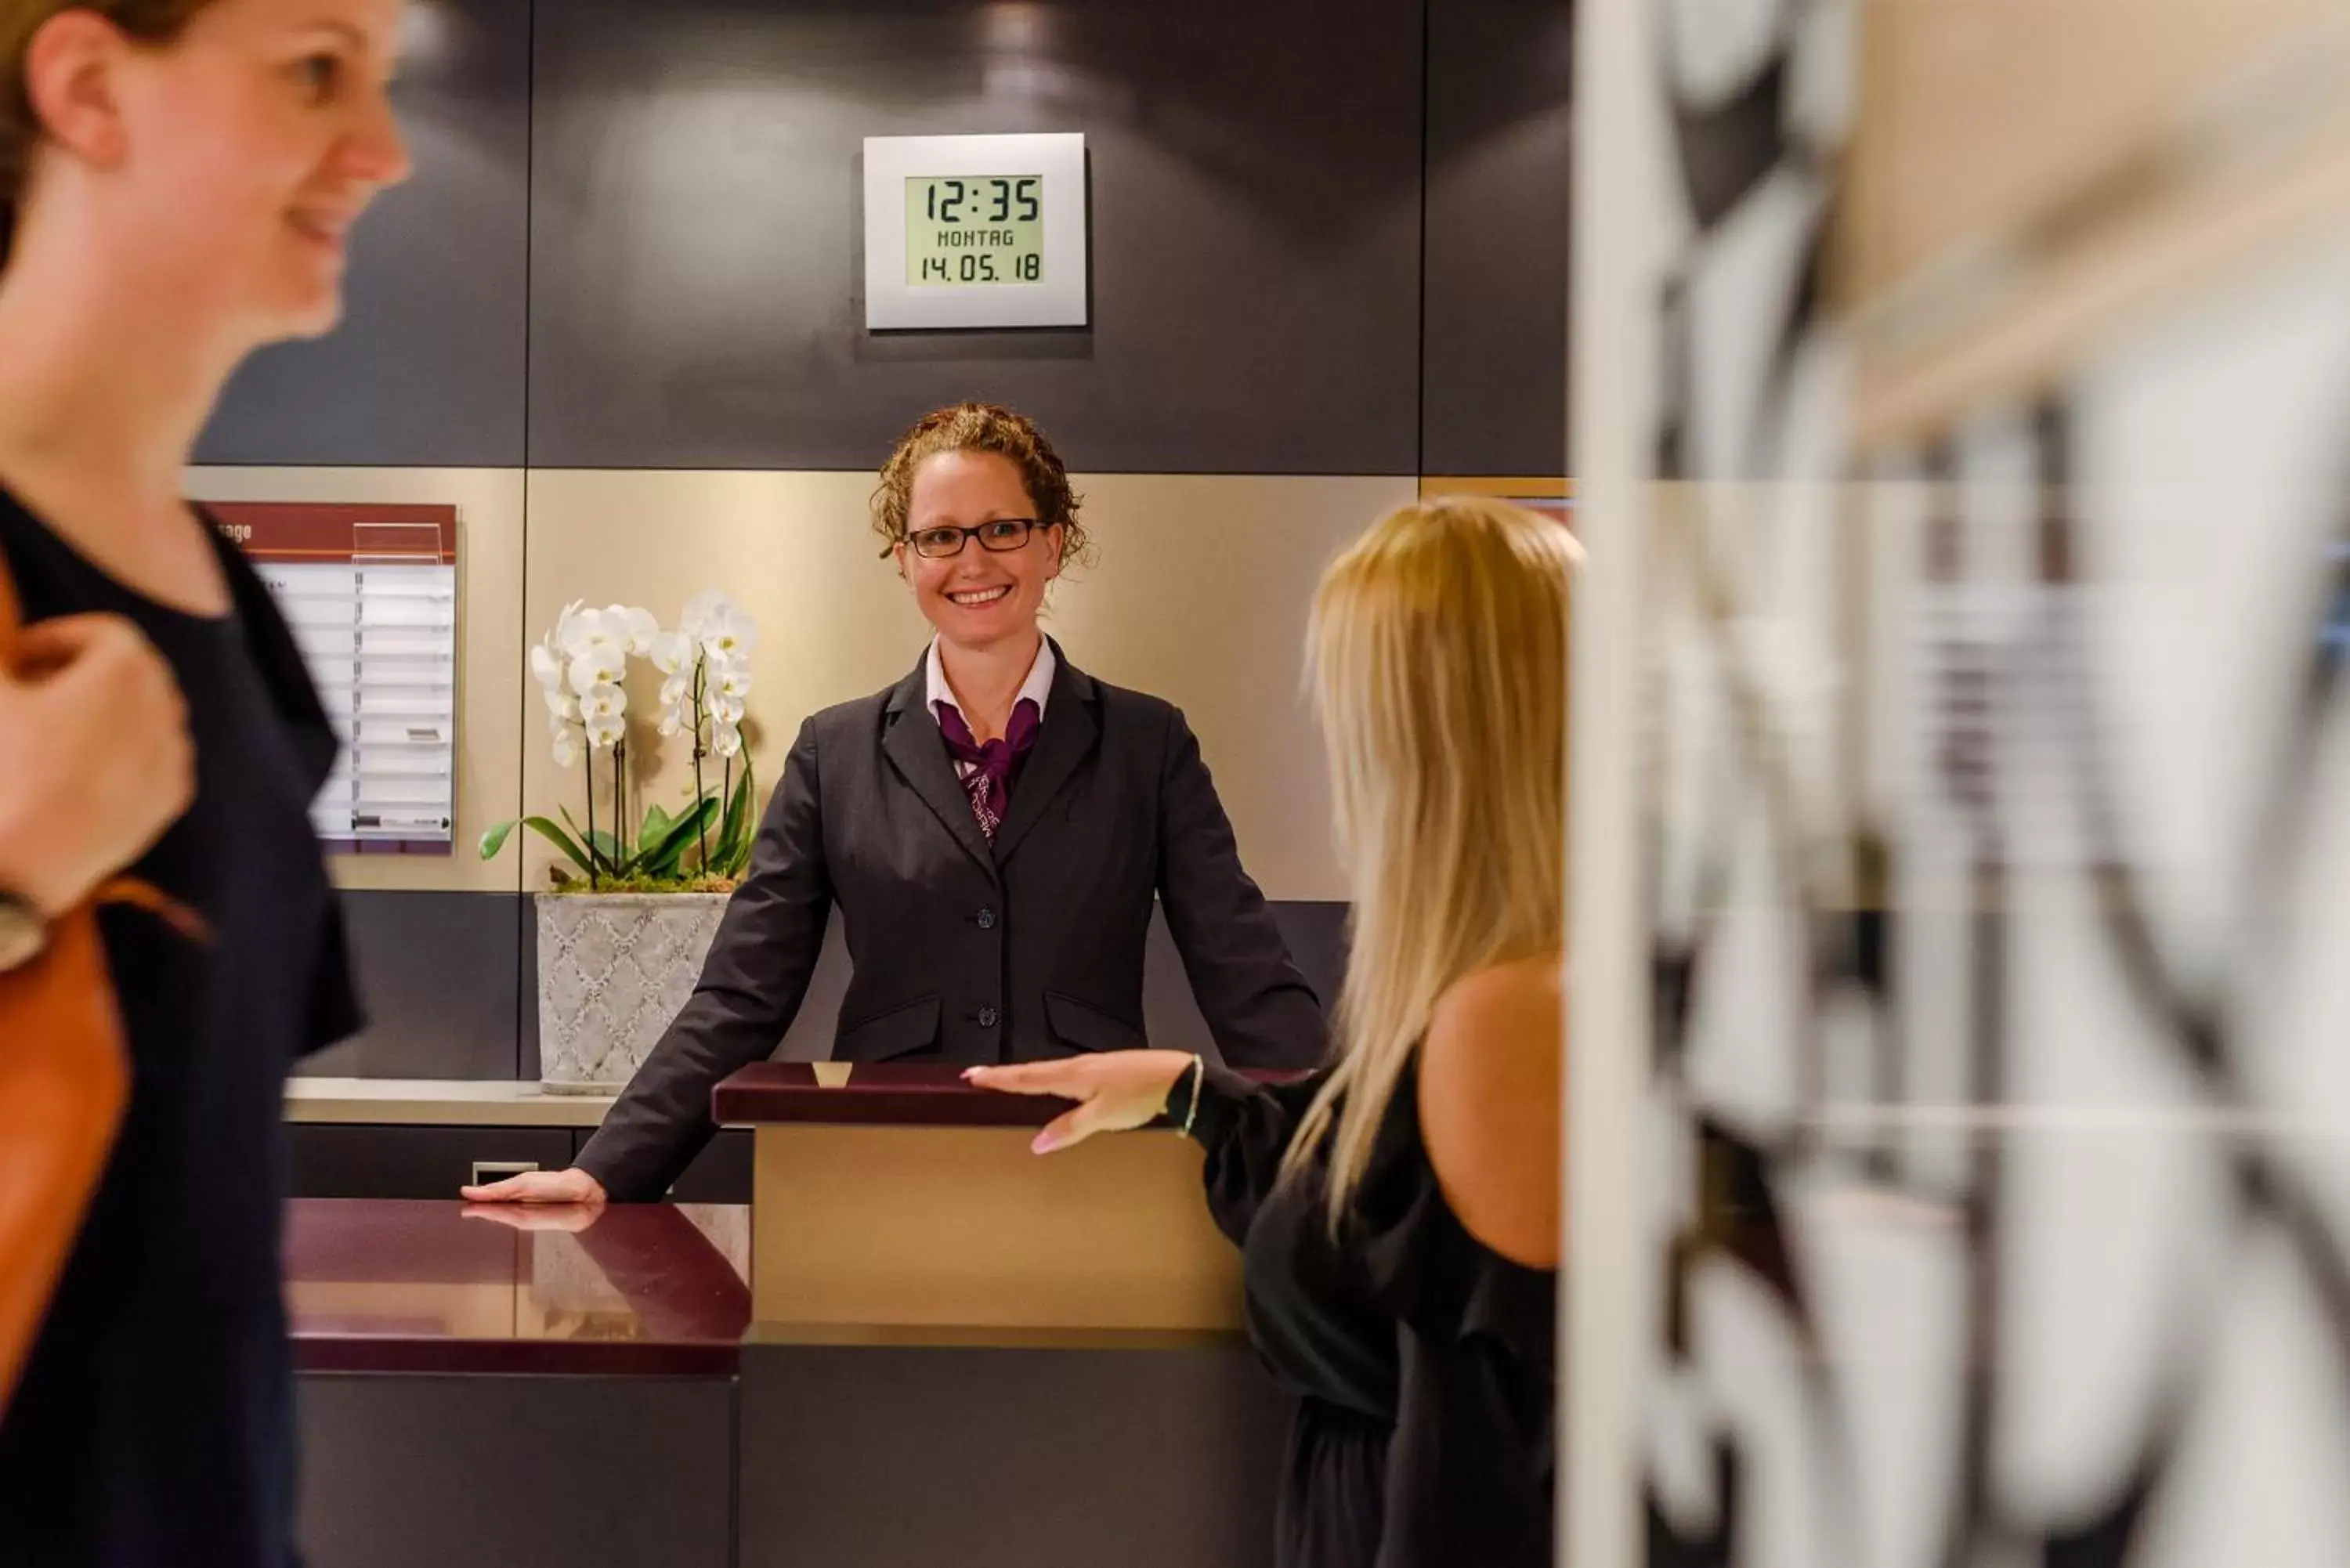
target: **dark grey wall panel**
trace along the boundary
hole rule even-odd
[[[1162,911],[1154,910],[1146,953],[1143,1001],[1144,1027],[1152,1044],[1173,1048],[1212,1051],[1212,1040],[1191,988]],[[1293,956],[1328,1012],[1334,1006],[1345,967],[1347,905],[1339,902],[1275,901],[1271,907]],[[838,919],[828,928],[826,946],[800,1012],[777,1054],[784,1060],[810,1061],[829,1058],[850,967]]]
[[[1214,1054],[1213,1042],[1186,976],[1162,910],[1154,914],[1146,956],[1144,1013],[1147,1034],[1154,1046]],[[1275,901],[1271,907],[1293,958],[1316,992],[1326,1016],[1335,1008],[1345,967],[1347,904],[1332,902]]]
[[[395,1376],[309,1374],[298,1379],[300,1460],[297,1535],[310,1568],[723,1568],[733,1563],[733,1383],[726,1380],[672,1380],[649,1377]]]
[[[531,462],[548,466],[871,468],[916,413],[958,397],[991,397],[1039,418],[1074,466],[1099,471],[1411,473],[1417,461],[1421,20],[1419,0],[1358,0],[1341,8],[1246,0],[1036,0],[1014,7],[950,0],[566,0],[538,8],[535,98]],[[859,151],[864,135],[1082,130],[1091,154],[1093,326],[1081,331],[868,336],[862,327]]]
[[[306,1061],[304,1073],[381,1077],[536,1078],[538,1069],[535,926],[527,898],[488,893],[353,892],[343,895],[370,1026],[360,1038]],[[1211,1043],[1161,912],[1155,912],[1146,953],[1144,1024],[1153,1042],[1180,1049],[1209,1049]],[[1335,1004],[1345,965],[1347,905],[1333,902],[1274,901],[1271,908],[1295,958],[1328,1012]],[[837,919],[831,925],[802,1008],[776,1054],[784,1060],[808,1061],[828,1058],[851,967]],[[730,1179],[714,1169],[711,1180]]]
[[[1569,107],[1573,6],[1565,0],[1430,0],[1428,52],[1428,165],[1423,472],[1434,474],[1555,474],[1565,472],[1568,234],[1572,152]]]
[[[353,234],[344,325],[325,340],[273,347],[255,355],[233,381],[197,451],[198,462],[217,463],[518,466],[524,460],[531,0],[429,0],[411,8],[411,47],[395,95],[416,167],[411,182],[382,195]]]
[[[475,1161],[529,1162],[546,1171],[567,1167],[574,1150],[571,1129],[559,1127],[435,1127],[297,1123],[288,1127],[291,1158],[291,1193],[299,1198],[455,1199],[461,1186],[471,1181]]]
[[[369,1028],[356,1039],[304,1061],[303,1073],[373,1077],[439,1077],[510,1079],[522,1075],[516,1033],[521,994],[519,940],[528,908],[517,895],[473,892],[352,891],[342,895],[362,1001],[369,1013]]]
[[[747,1204],[753,1201],[754,1184],[754,1135],[745,1129],[723,1129],[680,1176],[668,1195],[676,1202],[708,1204]],[[576,1134],[575,1150],[585,1144],[587,1133]]]
[[[754,1180],[754,1135],[747,1128],[722,1129],[681,1175],[667,1196],[675,1202],[695,1204],[747,1204],[753,1201]],[[571,1154],[575,1157],[593,1135],[593,1129],[582,1128],[571,1132]]]
[[[1180,1349],[1035,1349],[790,1345],[756,1343],[743,1349],[740,1398],[740,1568],[911,1568],[912,1564],[987,1568],[1254,1568],[1273,1562],[1274,1508],[1291,1408],[1241,1337]]]

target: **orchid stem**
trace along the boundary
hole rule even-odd
[[[596,844],[594,806],[596,794],[593,778],[594,746],[591,740],[586,748],[584,762],[584,776],[586,781],[588,843],[586,846],[588,860],[588,870],[591,892],[598,887],[598,873],[599,852]]]
[[[706,818],[703,810],[706,795],[702,764],[703,760],[702,724],[706,671],[706,658],[697,652],[693,695],[693,760],[696,792],[695,806],[702,867],[705,876],[710,871]]]

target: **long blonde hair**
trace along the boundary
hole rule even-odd
[[[1337,1064],[1300,1124],[1284,1158],[1284,1176],[1296,1173],[1326,1147],[1329,1220],[1334,1228],[1364,1175],[1384,1116],[1443,992],[1461,977],[1494,963],[1555,950],[1563,945],[1569,581],[1581,552],[1562,524],[1492,499],[1431,498],[1387,514],[1326,569],[1314,603],[1307,653],[1327,750],[1338,836],[1352,882],[1351,949],[1336,1017]]]

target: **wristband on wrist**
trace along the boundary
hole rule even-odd
[[[1170,1088],[1167,1102],[1159,1119],[1161,1125],[1176,1128],[1188,1137],[1194,1125],[1204,1079],[1204,1059],[1195,1052],[1189,1067]]]

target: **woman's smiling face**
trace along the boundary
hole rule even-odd
[[[1047,585],[1059,574],[1064,531],[1057,526],[1029,528],[1020,547],[1000,551],[988,550],[975,538],[965,538],[956,554],[940,559],[921,555],[910,542],[928,529],[973,529],[992,522],[1035,519],[1035,504],[1014,462],[993,452],[954,451],[934,454],[922,462],[912,478],[905,538],[896,547],[897,560],[925,617],[944,640],[974,651],[1035,635]]]

